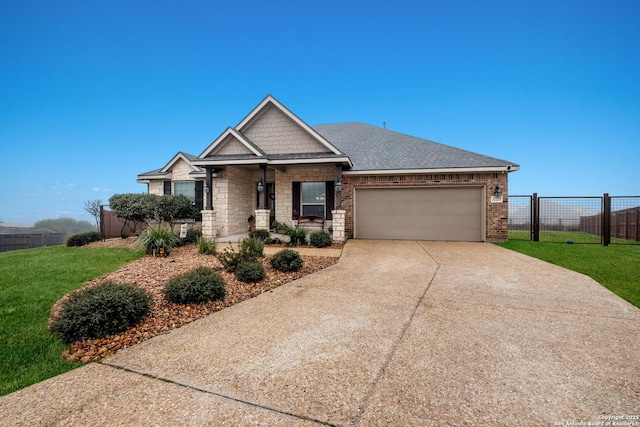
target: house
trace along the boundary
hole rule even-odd
[[[334,240],[343,241],[349,238],[472,241],[505,241],[507,237],[507,214],[508,174],[520,168],[513,163],[362,123],[347,123],[310,126],[269,94],[237,125],[226,129],[197,156],[179,152],[162,168],[138,175],[138,182],[147,183],[149,194],[186,194],[202,211],[203,236],[220,237],[246,232],[248,216],[254,216],[256,228],[268,229],[275,221],[292,225],[321,228],[331,232]]]

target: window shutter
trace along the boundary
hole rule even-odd
[[[292,182],[292,219],[296,220],[299,219],[301,207],[301,187],[300,182]]]
[[[203,210],[203,196],[204,182],[202,181],[195,181],[195,203],[196,207],[200,210]]]
[[[332,214],[331,212],[334,208],[335,204],[335,200],[334,195],[335,197],[334,188],[335,188],[334,181],[326,181],[325,190],[325,212],[326,220],[332,220]]]
[[[164,181],[164,195],[171,195],[171,181]]]

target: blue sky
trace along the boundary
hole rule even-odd
[[[114,1],[110,2],[5,0],[0,5],[0,222],[27,223],[61,216],[92,220],[82,207],[86,200],[107,199],[115,193],[144,192],[146,186],[136,183],[137,174],[163,166],[179,149],[197,155],[228,126],[235,125],[269,93],[311,125],[359,121],[440,142],[521,164],[521,170],[510,175],[510,194],[571,195],[640,195],[640,2],[636,1],[360,1]]]

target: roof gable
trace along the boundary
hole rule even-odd
[[[197,158],[194,156],[180,151],[162,168],[158,171],[161,173],[165,173],[170,172],[177,163],[181,161],[187,163],[194,173],[195,172],[200,171],[200,168],[192,164],[192,161]]]
[[[276,154],[287,154],[320,153],[343,154],[343,153],[269,94],[265,99],[246,116],[236,127],[240,132],[264,151],[267,155]]]
[[[229,155],[235,156],[242,155],[264,156],[266,154],[263,151],[236,129],[228,127],[220,136],[209,145],[198,157],[203,158],[212,156]]]

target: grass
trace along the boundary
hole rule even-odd
[[[65,361],[61,356],[62,351],[69,346],[46,329],[52,305],[66,293],[79,287],[86,282],[109,272],[115,271],[119,267],[143,256],[143,252],[135,252],[125,248],[69,248],[62,246],[49,247],[0,253],[0,396],[76,368],[81,364]]]
[[[640,308],[640,245],[618,246],[586,245],[575,245],[512,240],[507,243],[501,243],[497,245],[585,274],[589,276],[619,296]]]
[[[547,242],[564,243],[568,240],[571,240],[575,243],[601,244],[602,240],[601,236],[578,231],[540,231],[540,242]],[[532,240],[531,232],[527,230],[509,230],[508,236],[510,240]],[[630,240],[612,237],[611,240],[611,244],[634,245],[640,245],[640,241]]]

